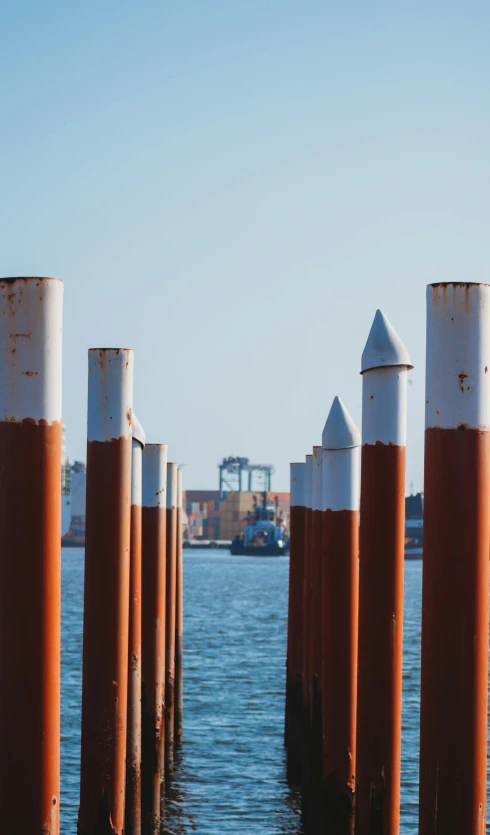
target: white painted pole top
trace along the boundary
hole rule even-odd
[[[406,445],[406,426],[408,369],[412,367],[407,349],[385,316],[377,310],[362,357],[362,372],[363,376],[362,395],[362,443],[370,445],[380,444],[391,444],[402,447]]]
[[[440,283],[427,286],[427,341],[426,364],[426,427],[490,429],[490,286],[486,284],[470,283]]]
[[[401,366],[408,368],[413,368],[408,351],[386,316],[378,308],[362,355],[361,374],[373,369],[386,367]]]
[[[340,399],[336,397],[333,402],[325,427],[322,439],[323,444],[322,469],[322,510],[343,511],[341,510],[357,511],[359,506],[360,444],[361,440],[359,430]]]
[[[361,442],[361,438],[359,430],[338,396],[336,396],[332,404],[322,435],[322,448],[332,450],[345,449],[360,446]]]
[[[306,508],[312,509],[312,476],[313,456],[310,454],[306,455],[305,462],[305,485],[304,494],[305,498],[304,502]]]
[[[170,461],[167,465],[167,496],[166,505],[167,509],[173,509],[177,507],[177,471],[178,467],[176,463]]]
[[[88,428],[87,433],[88,441],[99,441],[103,442],[121,438],[129,440],[132,436],[132,427],[133,371],[134,353],[132,349],[116,348],[95,348],[88,351],[89,368],[88,379]]]
[[[305,463],[291,463],[290,466],[291,506],[305,506],[305,473],[306,467]]]
[[[26,419],[48,423],[61,422],[62,410],[62,324],[63,282],[59,279],[35,277],[21,277],[0,279],[0,421],[19,422]]]
[[[138,441],[143,448],[146,440],[145,432],[140,422],[136,416],[133,411],[132,416],[132,434],[133,440]]]
[[[143,451],[142,488],[142,503],[143,507],[147,507],[164,509],[166,505],[167,460],[168,444],[146,444]]]
[[[312,511],[322,511],[322,446],[313,446],[312,467]]]

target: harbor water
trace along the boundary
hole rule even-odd
[[[231,557],[225,551],[184,551],[185,598],[184,639],[184,745],[177,761],[174,783],[168,791],[165,831],[177,835],[216,835],[223,834],[272,835],[302,833],[298,795],[288,787],[285,777],[285,754],[283,744],[285,659],[288,575],[288,558]],[[83,589],[83,549],[63,549],[62,642],[61,833],[76,833],[79,769]],[[417,828],[418,732],[420,661],[421,561],[405,562],[405,609],[402,798],[402,835],[415,835]]]

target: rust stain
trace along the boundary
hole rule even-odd
[[[124,827],[124,792],[126,769],[129,603],[129,562],[126,551],[130,540],[130,516],[125,499],[131,492],[131,440],[125,439],[106,442],[89,442],[87,446],[87,475],[83,673],[82,726],[78,835],[106,834],[113,829],[120,835]]]
[[[460,388],[461,392],[464,393],[464,382],[468,377],[468,375],[464,370],[457,375],[459,380]]]
[[[167,508],[166,513],[166,622],[165,628],[166,642],[165,671],[166,675],[165,686],[165,758],[166,770],[171,772],[173,768],[174,734],[175,720],[174,691],[175,665],[176,619],[176,574],[177,568],[176,564],[177,556],[177,508]]]
[[[305,506],[291,506],[290,515],[290,548],[287,644],[286,681],[286,722],[287,768],[289,780],[297,783],[301,780],[303,755],[302,744],[302,697],[304,662],[303,652],[304,624],[303,578],[304,574],[305,518]],[[177,560],[177,614],[178,632],[176,641],[177,653],[181,655],[182,649],[182,563],[180,555]],[[176,727],[178,713],[182,711],[181,674],[181,657],[180,664],[176,661]],[[180,736],[182,731],[180,718]],[[182,529],[177,525],[178,532]]]
[[[395,445],[376,444],[362,446],[359,582],[358,677],[356,803],[356,835],[370,835],[374,833],[395,833],[399,831],[400,785],[400,760],[402,689],[403,580],[404,576],[404,494],[406,449]]]
[[[468,290],[474,287],[483,287],[490,286],[484,282],[436,282],[429,285],[432,289],[441,289],[444,291],[450,288],[460,288]]]
[[[351,833],[354,817],[354,804],[356,729],[357,675],[359,515],[357,511],[327,511],[322,512],[322,697],[323,719],[323,789],[325,812],[330,825],[323,830],[327,832]]]
[[[419,833],[423,835],[432,835],[436,818],[439,833],[478,833],[485,813],[487,742],[488,606],[488,533],[490,515],[490,434],[467,427],[465,432],[431,427],[425,431],[424,550],[422,592],[422,638]],[[471,520],[471,524],[453,525],[455,519]],[[454,686],[456,670],[458,686]]]
[[[25,371],[20,373],[24,376],[30,377],[33,376],[38,376],[38,372],[29,371]]]
[[[59,763],[60,529],[59,511],[61,435],[60,423],[46,428],[26,422],[2,422],[0,426],[0,457],[2,472],[0,483],[0,505],[2,509],[2,558],[0,562],[0,664],[3,682],[10,682],[8,687],[3,686],[0,731],[2,754],[0,758],[0,815],[2,832],[45,832],[57,835],[57,812],[52,803],[59,789]],[[19,659],[28,659],[29,686],[21,685],[27,669],[19,667]],[[19,600],[23,600],[22,615],[19,619]],[[14,557],[20,553],[24,556],[20,563]],[[27,485],[21,478],[30,473]]]
[[[166,534],[167,518],[165,508],[143,506],[142,512],[142,593],[145,604],[142,610],[142,817],[146,826],[151,821],[159,825],[164,771],[164,749],[165,735],[162,721],[165,683],[165,656],[166,580]],[[158,826],[150,831],[159,831]]]

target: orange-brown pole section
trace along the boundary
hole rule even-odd
[[[378,310],[362,358],[363,389],[361,494],[360,511],[360,548],[356,802],[356,835],[398,835],[400,816],[400,769],[401,735],[405,494],[405,463],[407,375],[410,362],[407,350],[386,318]]]
[[[159,835],[164,812],[164,708],[166,577],[166,488],[167,444],[146,444],[143,455],[142,525],[143,599],[142,624],[142,795],[142,835]]]
[[[423,563],[419,835],[482,835],[486,828],[488,661],[488,593],[490,504],[490,285],[453,283],[428,286],[427,295],[426,414]]]
[[[45,278],[0,279],[0,698],[0,829],[6,835],[59,834],[60,663],[61,449],[61,339],[63,284],[60,280]]]
[[[177,536],[177,464],[169,462],[167,466],[167,560],[166,583],[166,649],[165,670],[166,674],[165,689],[165,760],[166,774],[171,775],[173,768],[174,746],[175,704],[174,693],[175,673],[176,600],[176,572]]]
[[[311,599],[311,545],[312,523],[312,455],[307,455],[305,459],[305,472],[304,492],[305,500],[304,563],[303,594],[303,662],[304,666],[302,699],[303,709],[302,733],[303,739],[303,760],[301,789],[302,803],[302,817],[306,823],[308,815],[310,772],[311,742],[311,687],[310,664],[310,621]]]
[[[322,447],[316,445],[313,449],[312,468],[312,523],[310,565],[310,577],[311,581],[310,594],[310,680],[311,703],[309,794],[307,815],[309,829],[313,832],[318,832],[321,824],[321,799],[323,764],[323,738],[321,682],[322,660],[321,648],[322,602]]]
[[[176,525],[177,548],[176,559],[176,637],[175,666],[175,714],[174,731],[176,744],[181,744],[183,733],[183,602],[183,552],[182,529],[182,471],[179,467],[177,474],[177,502]]]
[[[129,652],[127,755],[126,802],[126,835],[141,835],[141,646],[142,564],[142,524],[141,520],[142,484],[142,454],[145,441],[144,431],[133,414],[132,429],[131,515],[130,562]]]
[[[89,356],[87,475],[83,658],[80,809],[78,820],[78,835],[97,835],[104,832],[120,835],[124,832],[127,720],[129,600],[129,571],[132,433],[131,422],[133,375],[133,351],[126,349],[90,349]]]
[[[360,434],[339,398],[335,398],[323,432],[322,493],[323,514],[322,527],[322,656],[323,740],[323,832],[329,835],[352,835],[354,828],[357,678],[359,522],[359,456]]]
[[[303,742],[302,738],[303,680],[303,625],[304,615],[303,606],[305,524],[304,489],[305,471],[305,463],[291,464],[290,554],[286,676],[286,734],[288,779],[295,784],[300,783],[302,774]]]

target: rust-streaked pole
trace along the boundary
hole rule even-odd
[[[310,563],[310,578],[311,582],[310,593],[310,682],[311,704],[310,771],[309,775],[310,789],[307,813],[309,828],[314,832],[319,830],[321,815],[321,799],[323,764],[323,738],[321,680],[322,660],[321,650],[322,602],[322,446],[314,446],[312,461],[312,523]]]
[[[25,835],[44,832],[54,835],[59,834],[60,702],[61,409],[61,352],[63,283],[51,278],[12,278],[0,280],[0,819],[0,830],[11,835]]]
[[[174,698],[175,668],[176,603],[176,572],[177,536],[177,464],[169,462],[167,466],[167,556],[166,587],[166,649],[165,672],[166,676],[165,685],[165,762],[166,774],[171,774],[173,770],[174,742],[174,720],[175,702]]]
[[[405,463],[407,378],[410,359],[405,346],[381,311],[377,311],[362,357],[363,384],[360,525],[358,678],[356,796],[356,835],[398,835],[400,813],[400,759],[401,737],[403,596],[405,520]]]
[[[305,459],[304,483],[305,511],[304,562],[303,595],[303,661],[304,665],[302,702],[303,706],[303,757],[302,780],[302,816],[306,822],[308,815],[310,772],[311,733],[311,687],[310,664],[310,620],[311,598],[311,546],[312,524],[312,467],[313,457],[310,453]]]
[[[357,679],[359,524],[359,459],[360,433],[341,401],[337,396],[332,405],[322,437],[323,454],[322,473],[323,487],[322,498],[322,666],[323,732],[323,832],[333,835],[350,835],[354,832]]]
[[[78,821],[78,835],[98,835],[104,831],[122,835],[124,826],[127,724],[130,517],[132,436],[131,421],[133,385],[133,351],[128,349],[90,349],[89,353],[86,523],[83,658],[80,807]]]
[[[165,736],[164,713],[165,648],[166,576],[166,508],[167,444],[146,444],[143,453],[142,528],[142,562],[143,598],[142,621],[142,835],[159,835],[163,816],[164,798],[164,742]]]
[[[142,488],[142,455],[145,442],[145,432],[133,413],[132,424],[131,516],[130,553],[130,595],[129,618],[128,695],[127,755],[126,762],[127,773],[126,782],[126,835],[141,835],[141,632],[142,628],[141,617],[142,595],[142,524],[141,520]]]
[[[174,724],[175,744],[181,744],[183,734],[183,602],[183,553],[182,530],[182,468],[177,470],[177,497],[176,530],[177,545],[176,558],[176,626],[175,673],[175,720]]]
[[[488,588],[490,485],[490,286],[484,284],[454,283],[429,285],[427,293],[426,415],[423,562],[419,835],[480,835],[486,831],[486,792],[488,665]]]
[[[303,604],[305,525],[305,503],[304,495],[305,463],[292,463],[290,469],[291,500],[290,517],[290,554],[286,676],[286,734],[288,779],[293,783],[301,782],[303,749],[302,739],[303,679],[303,621],[304,617]]]

